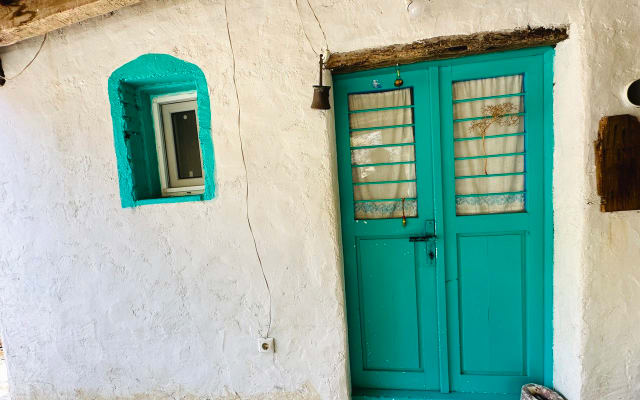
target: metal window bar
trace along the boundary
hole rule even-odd
[[[461,99],[453,100],[453,104],[457,104],[461,103],[478,101],[494,99],[502,98],[517,97],[523,96],[527,93],[525,92],[519,92],[521,93],[516,93],[499,95],[489,96],[474,98]]]
[[[465,179],[486,178],[494,177],[511,176],[524,175],[527,173],[523,171],[523,172],[500,173],[494,174],[471,175],[461,176],[456,176],[455,179]]]
[[[517,191],[513,192],[504,192],[484,193],[464,194],[455,196],[456,198],[473,197],[483,197],[490,196],[511,195],[515,195],[524,194],[527,192],[523,191]]]
[[[376,145],[372,145],[354,146],[350,147],[351,150],[366,149],[380,148],[389,147],[410,146],[416,145],[415,144],[415,142],[408,142],[406,143],[396,143],[386,144]]]
[[[526,155],[526,152],[519,152],[515,153],[511,153],[493,154],[487,155],[473,156],[459,157],[455,157],[454,160],[457,161],[475,159],[481,159],[499,157],[504,157],[517,156]]]
[[[414,164],[417,162],[415,161],[403,161],[399,162],[394,162],[380,163],[360,164],[351,164],[352,168],[356,168],[367,167],[376,166],[397,165],[410,164]]]
[[[418,181],[415,179],[408,179],[406,180],[394,180],[382,181],[362,182],[353,182],[353,185],[356,186],[369,185],[384,184],[405,183],[410,183]]]
[[[496,135],[486,135],[483,139],[491,139],[508,137],[515,136],[522,136],[526,134],[525,132],[519,132],[517,133],[500,134]],[[455,138],[454,137],[454,142],[464,141],[477,140],[482,140],[483,138],[482,136],[473,136],[475,137]]]
[[[416,199],[418,198],[415,197],[411,198],[398,198],[380,199],[376,199],[358,200],[354,200],[354,202],[358,203],[377,202],[392,202],[390,201],[398,202],[410,200],[418,200]]]
[[[355,110],[351,110],[350,109],[349,114],[362,113],[370,112],[383,111],[392,110],[403,109],[414,108],[414,105],[403,105],[401,106],[397,106],[385,107],[366,109]]]
[[[489,119],[494,118],[494,117],[490,115],[488,116],[472,117],[468,118],[456,119],[453,120],[454,123],[466,122],[471,121]],[[526,114],[525,112],[522,112],[518,113],[510,113],[502,115],[503,117],[520,116],[525,116]]]
[[[377,130],[390,129],[397,128],[412,127],[416,124],[412,123],[410,124],[402,124],[396,125],[380,126],[372,127],[360,128],[356,128],[350,129],[350,132],[357,132],[364,131]]]

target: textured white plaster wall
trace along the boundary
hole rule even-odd
[[[584,319],[587,327],[584,357],[584,383],[582,394],[583,399],[640,399],[640,213],[636,211],[612,213],[601,213],[596,188],[593,147],[592,142],[596,139],[599,119],[606,115],[631,114],[640,117],[640,111],[626,104],[622,99],[622,91],[627,83],[640,77],[640,50],[638,43],[640,28],[637,23],[640,16],[640,3],[617,0],[612,2],[594,1],[585,10],[587,24],[586,29],[588,46],[586,72],[589,77],[587,91],[589,95],[586,118],[588,141],[588,147],[586,168],[588,180],[588,195],[585,199],[588,206],[588,231],[584,251],[586,256],[585,271],[586,302]]]
[[[229,23],[236,53],[239,94],[252,200],[250,209],[258,244],[273,293],[273,335],[278,343],[275,355],[257,354],[255,340],[266,327],[268,300],[244,215],[244,174],[240,157],[230,53],[222,2],[203,0],[147,0],[142,4],[52,33],[38,60],[24,75],[0,89],[0,285],[0,318],[14,399],[91,398],[236,398],[347,399],[348,390],[346,339],[332,113],[309,110],[310,88],[316,79],[317,61],[303,35],[294,0],[229,0]],[[600,113],[624,111],[615,106],[618,80],[638,73],[633,46],[638,9],[622,1],[484,0],[430,0],[417,18],[409,18],[402,0],[311,0],[333,51],[344,51],[443,35],[541,25],[571,24],[571,38],[558,46],[555,67],[555,203],[554,376],[556,386],[572,400],[600,398],[602,382],[613,399],[637,398],[639,342],[631,328],[637,324],[639,307],[637,257],[640,248],[637,213],[600,216],[594,195],[591,144]],[[211,94],[217,192],[214,201],[120,209],[106,79],[116,67],[149,51],[168,53],[199,65],[207,77]],[[34,54],[40,37],[0,51],[7,74],[12,75]],[[316,48],[323,47],[323,36],[305,2],[299,1],[305,26]]]

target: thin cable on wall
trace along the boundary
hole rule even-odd
[[[301,25],[304,35],[310,47],[315,54],[319,56],[320,52],[316,51],[306,31],[305,27],[300,10],[298,0],[294,0]],[[310,0],[306,0],[309,8],[313,14],[318,26],[322,33],[324,39],[326,51],[329,52],[328,42],[327,39],[326,34],[323,28],[315,11],[310,2]]]
[[[45,33],[42,41],[37,51],[33,57],[25,66],[22,70],[15,75],[11,77],[7,77],[2,75],[0,75],[0,80],[2,80],[9,81],[17,78],[18,77],[28,69],[35,61],[40,53],[47,39],[48,35],[49,34]]]
[[[224,6],[227,34],[232,56],[232,62],[233,80],[238,109],[237,110],[237,127],[242,159],[245,175],[246,182],[245,189],[246,217],[248,225],[253,241],[255,251],[260,267],[264,282],[268,292],[269,299],[268,322],[266,334],[262,335],[264,337],[268,337],[270,332],[272,320],[272,297],[270,287],[264,268],[251,222],[249,210],[250,198],[248,173],[241,131],[241,110],[236,75],[236,64],[235,53],[229,27],[229,21],[227,9],[227,0],[224,1]]]

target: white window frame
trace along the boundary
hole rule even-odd
[[[182,196],[192,194],[204,194],[204,166],[202,165],[202,178],[195,178],[179,179],[178,174],[173,129],[171,121],[171,113],[194,110],[196,114],[196,121],[199,134],[199,124],[197,118],[197,93],[193,91],[155,97],[152,102],[152,112],[156,142],[156,147],[158,158],[158,167],[162,192],[162,196]],[[200,158],[202,163],[202,157],[199,139]]]

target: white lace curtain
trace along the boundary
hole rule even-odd
[[[404,207],[404,216],[411,217],[417,215],[415,164],[409,162],[415,161],[414,138],[413,127],[398,127],[398,125],[408,125],[413,123],[413,108],[399,108],[385,110],[350,113],[351,142],[351,160],[353,165],[361,165],[352,167],[352,177],[354,184],[355,216],[359,219],[382,218],[395,218],[402,217]],[[404,89],[375,93],[349,95],[349,111],[358,111],[392,107],[408,106],[412,104],[411,89]],[[389,165],[370,165],[381,164],[400,163]]]
[[[524,117],[517,114],[524,113],[523,75],[512,76],[457,82],[453,84],[453,105],[456,190],[456,210],[459,215],[517,212],[525,209],[525,156]],[[413,124],[412,95],[410,88],[383,92],[349,95],[352,175],[354,189],[355,215],[357,219],[411,217],[417,216],[417,198],[414,138],[414,126],[401,126]]]
[[[465,100],[523,93],[523,75],[457,82],[453,84],[454,116],[454,134],[456,189],[456,210],[459,215],[517,212],[525,209],[525,156],[519,153],[525,153],[524,117],[516,114],[524,112],[524,97],[519,95],[471,101]],[[486,117],[481,120],[476,117]]]

